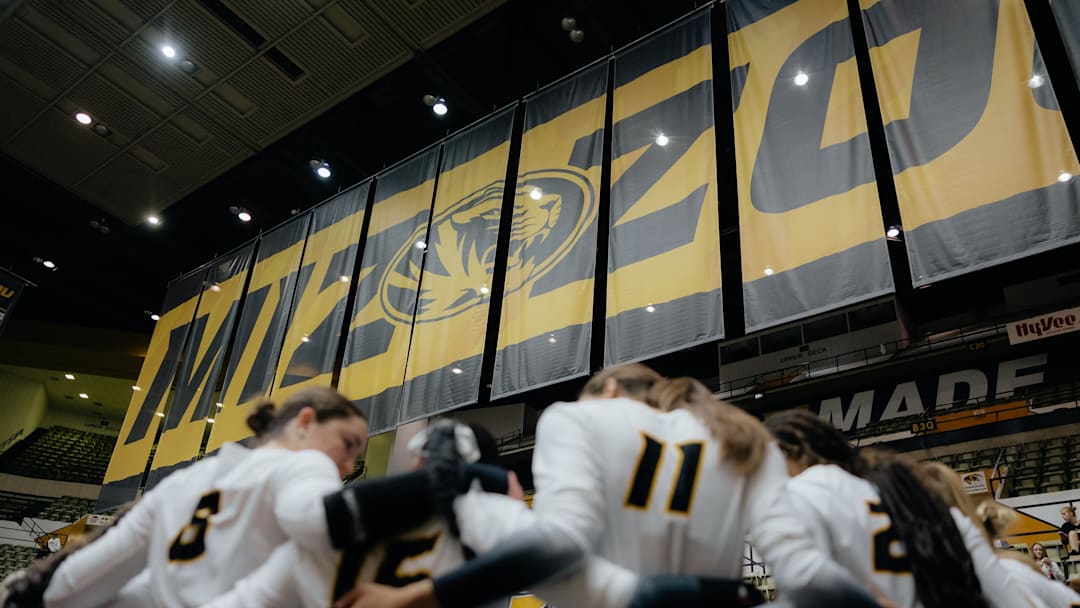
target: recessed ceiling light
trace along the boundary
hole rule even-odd
[[[197,66],[190,59],[184,59],[179,62],[179,66],[181,70],[188,74],[193,74],[197,70]]]
[[[540,200],[543,195],[542,191],[538,188],[533,188],[529,195],[531,199],[536,200]]]
[[[490,290],[489,289],[487,285],[483,285],[479,290],[481,294],[488,294]]]
[[[650,304],[645,307],[645,310],[650,313],[655,312],[656,308],[652,305]]]
[[[552,335],[546,340],[550,343],[553,344],[557,342],[557,339]]]
[[[74,375],[70,373],[67,373],[63,376],[68,380],[74,380],[75,378],[75,376]]]
[[[324,162],[316,170],[316,174],[321,178],[326,179],[328,178],[333,174],[328,164]]]
[[[76,121],[83,125],[90,125],[93,121],[92,117],[88,114],[83,112],[79,112],[74,115]]]
[[[666,146],[669,142],[669,138],[661,132],[655,139],[656,144],[660,146]]]
[[[1031,88],[1038,88],[1044,85],[1045,81],[1044,77],[1038,74],[1034,74],[1029,80],[1027,85]]]
[[[109,136],[111,134],[111,130],[105,125],[101,123],[96,123],[93,127],[94,132],[100,136],[105,137]]]
[[[53,262],[49,260],[43,260],[42,265],[49,269],[55,269],[57,265]]]
[[[770,266],[766,266],[764,269],[764,273],[766,276],[770,276],[774,274],[774,270]]]
[[[89,397],[87,393],[79,393],[78,396],[83,399],[88,399]]]
[[[237,218],[242,222],[246,223],[251,221],[253,218],[252,214],[246,210],[240,210],[237,214]]]
[[[448,112],[448,107],[445,99],[439,97],[432,106],[433,113],[439,116],[445,116]]]
[[[1062,171],[1058,177],[1058,181],[1062,183],[1068,182],[1073,176],[1072,174],[1066,171]]]
[[[158,314],[154,313],[155,314],[151,314],[150,317],[153,321],[158,321],[160,320],[160,316]]]
[[[900,228],[896,226],[890,226],[886,232],[886,236],[889,238],[897,238],[900,234]]]
[[[793,80],[794,84],[798,86],[803,86],[808,83],[809,77],[805,72],[799,71],[796,75]]]
[[[164,56],[171,59],[176,57],[176,51],[174,47],[170,45],[166,44],[161,47],[161,51]]]
[[[351,282],[350,281],[350,277],[345,275],[341,275],[339,278],[340,282],[345,283]]]
[[[453,367],[450,371],[454,374],[459,374],[463,373],[463,370],[459,367]]]
[[[146,219],[147,223],[153,226],[157,226],[161,224],[161,220],[158,216],[154,215],[149,215]]]

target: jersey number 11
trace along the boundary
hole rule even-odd
[[[669,513],[684,515],[689,514],[704,449],[704,442],[696,441],[678,444],[674,446],[679,450],[680,460],[677,477],[671,489],[667,509]],[[656,477],[666,446],[665,442],[656,439],[646,433],[642,433],[644,445],[636,467],[634,476],[626,497],[624,507],[647,510]]]

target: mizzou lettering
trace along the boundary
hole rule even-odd
[[[0,285],[0,298],[7,299],[13,298],[15,294],[15,289],[7,287]]]

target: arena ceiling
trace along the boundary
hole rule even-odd
[[[144,312],[158,308],[168,281],[304,209],[487,114],[694,9],[696,2],[484,0],[293,0],[269,3],[252,0],[0,0],[0,180],[4,202],[0,227],[0,265],[37,283],[20,302],[15,317],[148,332],[153,323]],[[446,97],[451,111],[437,118],[421,100],[428,94]],[[559,25],[570,15],[586,35],[576,44]],[[313,175],[309,160],[328,161],[334,173],[325,181]],[[240,223],[229,207],[247,207],[255,219]],[[150,214],[161,218],[158,227],[146,222]],[[89,115],[88,125],[75,120],[78,113]],[[56,263],[54,271],[42,266],[44,259]]]

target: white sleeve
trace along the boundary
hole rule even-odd
[[[301,557],[294,543],[285,543],[277,548],[263,565],[237,582],[230,590],[203,606],[203,608],[291,608],[302,604],[294,573],[295,565]]]
[[[279,524],[291,540],[313,551],[332,551],[323,500],[326,495],[341,489],[341,480],[336,466],[326,454],[312,450],[302,450],[297,452],[275,471],[273,478],[274,512]]]
[[[534,503],[536,513],[567,533],[584,551],[591,553],[599,539],[605,526],[602,470],[595,451],[591,449],[590,436],[596,430],[587,428],[583,420],[572,411],[574,404],[554,404],[540,417],[537,427],[533,466],[534,480],[537,491]]]
[[[49,608],[82,608],[102,605],[114,599],[122,588],[145,568],[147,562],[149,541],[152,533],[155,512],[159,504],[172,485],[167,479],[159,487],[143,496],[117,524],[87,546],[77,550],[62,563],[54,574],[44,595],[45,605]]]
[[[808,587],[829,588],[841,583],[866,590],[866,585],[833,559],[828,550],[830,545],[825,522],[829,513],[821,511],[835,500],[835,492],[830,484],[817,483],[815,476],[802,476],[786,482],[786,466],[778,448],[771,444],[765,461],[756,473],[751,485],[752,496],[747,507],[751,516],[750,531],[752,544],[761,551],[780,592]]]
[[[972,560],[975,572],[982,588],[984,596],[992,608],[1008,608],[1028,606],[1038,606],[1042,603],[1028,596],[1022,591],[1023,586],[1017,583],[1006,567],[1002,565],[987,540],[971,520],[956,508],[951,508],[950,511]]]

